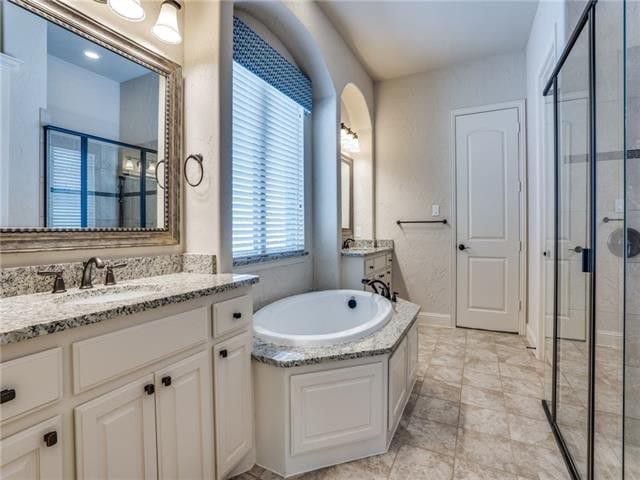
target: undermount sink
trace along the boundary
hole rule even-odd
[[[97,287],[92,289],[83,290],[67,294],[57,299],[59,303],[78,305],[89,305],[116,302],[122,302],[131,300],[153,294],[159,292],[159,287],[151,285],[124,285],[120,286]]]

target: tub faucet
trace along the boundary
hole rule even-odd
[[[81,280],[80,289],[86,289],[93,288],[92,279],[92,266],[95,265],[95,267],[101,269],[105,267],[104,262],[100,258],[96,257],[91,257],[88,261],[84,263],[82,275]]]
[[[362,285],[369,286],[373,289],[374,293],[378,294],[389,300],[393,299],[392,298],[391,292],[388,285],[382,281],[377,279],[372,279],[362,278]]]
[[[356,241],[352,238],[348,238],[343,241],[342,246],[343,249],[347,249],[351,248],[351,244],[352,246],[355,242]]]

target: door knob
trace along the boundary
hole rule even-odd
[[[459,244],[458,249],[461,251],[463,251],[467,249],[467,247],[463,244]]]
[[[580,246],[576,246],[576,247],[568,249],[576,253],[582,253],[584,249]]]

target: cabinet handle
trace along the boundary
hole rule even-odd
[[[57,444],[58,440],[57,432],[56,431],[53,431],[46,433],[43,437],[44,442],[47,447],[51,447]]]
[[[228,353],[227,349],[224,349],[220,351],[219,354],[221,358],[227,358],[228,354]]]
[[[10,401],[15,399],[16,398],[16,394],[15,389],[3,389],[0,393],[0,404],[3,404]]]
[[[155,386],[152,384],[148,384],[144,386],[144,390],[148,396],[154,394],[155,390]]]
[[[172,382],[172,380],[171,376],[166,376],[161,379],[162,384],[166,387],[170,386]]]
[[[371,265],[369,267],[370,270],[374,269],[374,267],[375,266]]]
[[[240,319],[242,316],[243,315],[239,312],[235,312],[234,314],[233,312],[233,318],[236,319]]]

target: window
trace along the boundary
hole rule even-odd
[[[233,240],[232,248],[234,260],[258,258],[276,254],[304,252],[305,247],[304,190],[304,134],[305,110],[301,105],[234,61],[233,70]]]

